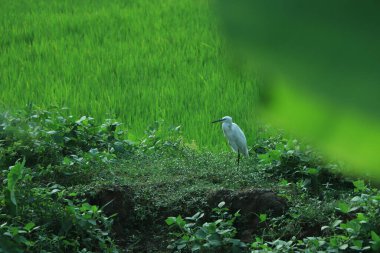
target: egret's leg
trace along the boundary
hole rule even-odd
[[[238,150],[238,156],[237,161],[239,167],[240,157],[240,152]]]

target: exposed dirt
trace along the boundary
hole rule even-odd
[[[274,216],[283,214],[287,207],[285,200],[277,196],[274,192],[267,190],[252,189],[241,191],[236,191],[224,189],[208,193],[204,195],[209,210],[205,210],[206,214],[205,219],[208,219],[212,208],[216,207],[220,202],[224,201],[232,213],[240,210],[241,217],[237,221],[236,226],[239,232],[239,238],[247,242],[251,241],[253,235],[266,224],[259,222],[258,215],[262,213]],[[114,219],[113,230],[117,241],[125,247],[127,243],[126,238],[138,233],[141,237],[141,230],[143,227],[146,233],[154,229],[157,224],[134,224],[136,216],[135,210],[134,193],[130,187],[126,186],[115,186],[110,188],[105,188],[99,189],[95,192],[90,192],[89,203],[98,205],[99,207],[105,206],[103,210],[108,215],[118,214]],[[179,213],[170,213],[170,210],[164,209],[157,209],[156,217],[162,217],[162,225],[164,225],[164,219],[169,216],[175,216]],[[192,210],[196,210],[197,207],[192,206],[182,207],[187,209],[181,214],[185,214]],[[143,245],[137,246],[140,250],[145,251]],[[147,223],[152,219],[148,219],[144,221]]]
[[[109,216],[117,214],[114,218],[113,231],[117,239],[123,241],[126,237],[129,231],[128,230],[133,222],[133,218],[135,215],[134,211],[134,207],[133,192],[131,188],[127,186],[113,186],[115,187],[98,189],[96,192],[90,193],[89,202],[90,204],[95,205],[102,207],[104,206],[103,210],[106,215]]]
[[[260,223],[258,218],[259,214],[265,214],[273,216],[278,216],[282,214],[286,211],[287,207],[286,201],[282,198],[278,197],[274,192],[268,190],[252,189],[241,191],[235,191],[224,189],[219,191],[211,193],[208,198],[208,202],[211,207],[217,206],[221,201],[225,201],[227,206],[232,213],[240,210],[241,217],[237,220],[236,226],[239,232],[238,236],[242,240],[248,242],[252,240],[252,235],[256,233],[260,228],[266,225],[265,223]]]

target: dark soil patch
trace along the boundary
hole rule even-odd
[[[155,209],[154,218],[146,218],[142,224],[135,210],[136,206],[134,191],[128,186],[115,186],[108,188],[104,187],[88,194],[90,204],[94,204],[101,207],[104,206],[103,211],[107,216],[117,214],[114,220],[113,227],[114,237],[122,247],[130,247],[131,241],[131,237],[137,236],[142,240],[132,247],[142,252],[147,251],[147,245],[142,238],[148,238],[144,234],[150,234],[150,231],[155,233],[160,230],[164,238],[168,237],[164,221],[168,216],[187,215],[193,215],[192,211],[199,210],[199,206],[192,206],[192,202],[180,201],[177,207],[167,208],[162,207]],[[206,215],[205,220],[210,219],[211,209],[215,207],[222,201],[226,202],[226,206],[233,212],[240,210],[241,216],[237,221],[236,226],[239,232],[239,238],[247,242],[251,240],[252,235],[259,231],[266,224],[261,224],[258,218],[258,214],[263,213],[274,216],[282,215],[287,208],[285,200],[279,197],[273,191],[252,189],[241,191],[237,191],[226,189],[214,191],[207,194],[203,194],[204,202],[207,206],[205,211]],[[147,204],[153,200],[147,199]],[[197,200],[193,203],[201,204]],[[163,243],[162,239],[156,238],[162,242]],[[179,209],[182,209],[179,214]]]
[[[125,245],[125,239],[129,233],[129,232],[133,230],[132,223],[133,225],[133,218],[135,217],[134,206],[134,196],[133,192],[131,188],[127,186],[114,186],[110,188],[102,188],[97,190],[96,192],[90,193],[89,202],[90,204],[100,206],[98,207],[103,207],[103,212],[108,216],[112,215],[117,214],[114,218],[114,222],[112,228],[114,234],[116,239],[121,245]]]
[[[242,241],[250,242],[252,238],[252,235],[256,234],[262,227],[267,225],[264,223],[260,223],[258,218],[259,214],[266,214],[269,216],[278,216],[283,214],[287,208],[287,204],[284,198],[279,197],[273,192],[269,190],[252,189],[241,191],[234,191],[225,189],[211,193],[208,199],[209,207],[216,207],[220,202],[224,201],[231,212],[240,211],[241,216],[237,221],[236,226],[239,232],[238,236]]]

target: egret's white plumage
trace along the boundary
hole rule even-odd
[[[248,151],[246,138],[243,132],[238,125],[232,122],[232,118],[230,116],[226,116],[222,118],[222,119],[214,121],[211,123],[222,122],[222,126],[223,132],[228,141],[229,144],[234,151],[238,153],[238,162],[239,164],[240,154],[242,154],[245,156],[248,156]]]

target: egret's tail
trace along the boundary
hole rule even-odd
[[[248,157],[249,155],[248,149],[247,148],[243,151],[245,152],[242,152],[245,157]]]

